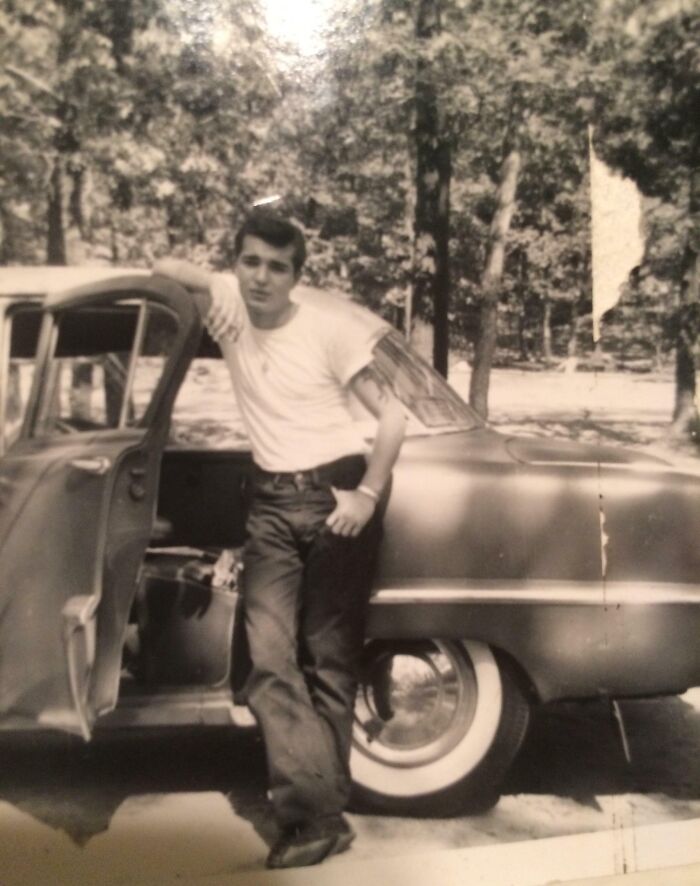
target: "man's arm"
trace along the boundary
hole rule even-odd
[[[153,273],[168,277],[188,288],[201,291],[208,291],[211,284],[212,273],[188,261],[179,259],[165,258],[154,262]]]
[[[404,439],[406,422],[404,408],[376,366],[371,362],[351,379],[350,388],[362,403],[378,420],[377,430],[365,473],[357,490],[333,490],[337,501],[336,507],[326,521],[334,533],[345,536],[357,536],[372,515],[379,497],[387,483]]]
[[[236,304],[228,295],[224,287],[213,285],[215,278],[213,273],[185,260],[166,258],[156,262],[153,267],[153,273],[168,277],[194,292],[199,307],[208,329],[213,338],[218,341],[235,334],[240,324],[240,319]]]

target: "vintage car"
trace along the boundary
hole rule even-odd
[[[95,730],[150,726],[250,725],[243,692],[248,660],[238,614],[239,574],[252,462],[221,356],[202,328],[198,299],[164,278],[112,269],[1,269],[0,275],[0,726],[5,729],[56,728],[89,737]],[[394,473],[368,627],[351,763],[358,804],[396,813],[444,813],[492,803],[525,734],[530,706],[558,700],[678,693],[700,683],[700,481],[655,459],[619,448],[501,435],[484,424],[449,386],[408,348],[399,334],[368,311],[363,315],[376,337],[375,356],[410,415],[409,433]],[[337,310],[364,311],[342,298],[299,287],[296,298],[337,298]]]

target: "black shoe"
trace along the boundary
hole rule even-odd
[[[340,853],[348,849],[355,837],[355,833],[343,816],[329,816],[317,819],[307,824],[286,830],[273,846],[268,856],[267,867],[275,869],[308,866],[318,864],[332,855]]]

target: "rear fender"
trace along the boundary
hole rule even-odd
[[[700,586],[673,584],[668,585],[569,583],[543,582],[535,584],[483,582],[477,586],[409,586],[379,589],[372,598],[367,629],[368,637],[401,639],[426,637],[479,640],[510,655],[531,682],[540,701],[601,696],[628,696],[677,693],[700,683]]]

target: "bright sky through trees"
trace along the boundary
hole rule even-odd
[[[268,30],[276,37],[294,43],[302,54],[311,54],[319,50],[322,44],[321,31],[327,22],[332,0],[296,0],[292,3],[287,0],[264,0],[264,4],[267,9]]]

